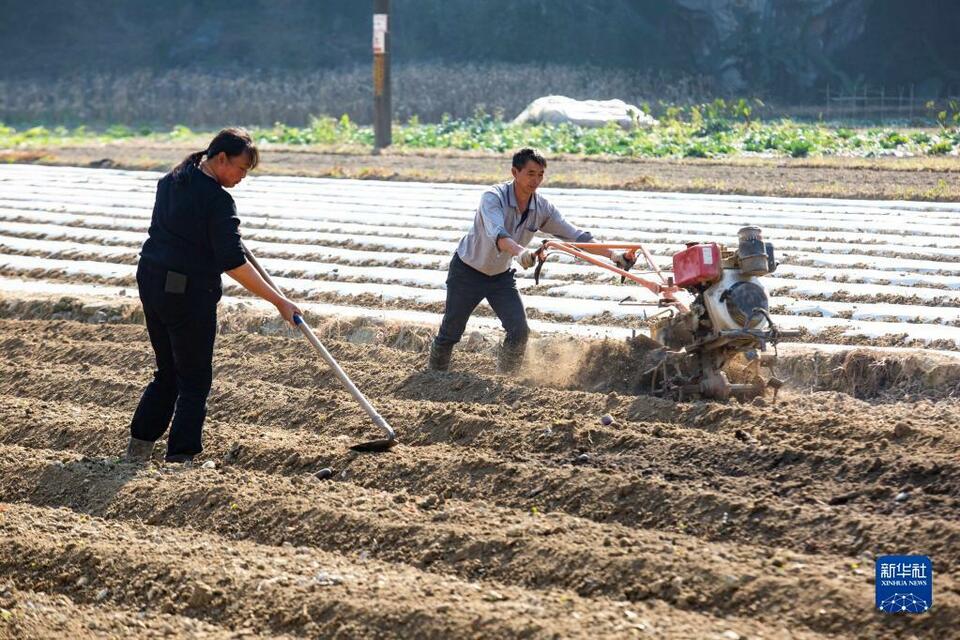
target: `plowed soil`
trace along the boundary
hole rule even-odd
[[[960,403],[947,383],[938,394],[895,395],[900,380],[878,384],[871,394],[795,389],[749,404],[676,403],[617,390],[582,377],[558,375],[563,349],[538,351],[519,378],[501,376],[488,350],[459,350],[449,373],[424,372],[424,343],[416,340],[350,341],[356,326],[324,334],[331,352],[398,432],[402,444],[382,454],[353,453],[348,446],[377,435],[366,416],[296,333],[236,331],[219,335],[203,452],[193,467],[162,464],[162,445],[145,466],[120,462],[130,418],[154,363],[143,325],[19,319],[9,314],[0,326],[0,637],[416,638],[806,638],[955,637],[960,613]],[[886,553],[930,554],[936,570],[934,609],[920,616],[889,616],[873,610],[874,557]],[[610,345],[578,345],[586,353],[617,357]]]

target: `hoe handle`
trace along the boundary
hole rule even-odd
[[[375,424],[385,432],[388,440],[392,442],[396,437],[395,431],[378,412],[355,385],[311,329],[302,316],[295,314],[293,318],[295,324],[336,375],[342,384],[346,388]],[[273,281],[246,246],[241,242],[241,246],[246,257],[261,276],[278,294],[284,295],[281,290]]]
[[[306,322],[299,314],[295,314],[293,318],[296,325],[321,356],[338,378],[342,384],[346,388],[375,424],[384,431],[389,440],[393,440],[396,436],[394,430],[372,405],[355,385],[328,351]]]

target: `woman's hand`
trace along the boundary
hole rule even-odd
[[[302,310],[292,301],[286,298],[283,298],[275,304],[278,311],[285,321],[295,326],[293,318],[294,314],[303,316]]]
[[[276,290],[261,276],[251,262],[245,262],[241,266],[226,272],[232,278],[249,291],[274,304],[283,319],[293,325],[293,314],[304,315],[299,307]]]

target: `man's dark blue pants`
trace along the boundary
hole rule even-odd
[[[501,366],[507,368],[517,365],[522,359],[529,333],[525,312],[515,281],[515,270],[511,269],[493,276],[489,276],[465,264],[455,252],[449,267],[446,283],[446,306],[439,332],[434,341],[436,348],[448,351],[461,339],[469,318],[480,302],[486,299],[500,321],[506,333],[501,353]]]
[[[217,321],[216,310],[221,294],[220,277],[189,278],[185,293],[169,293],[165,291],[166,270],[141,261],[137,273],[137,280],[149,336],[156,356],[156,368],[153,379],[145,388],[131,423],[131,436],[140,440],[157,441],[170,426],[166,456],[179,454],[196,455],[202,451],[202,427],[206,413],[206,402],[212,383],[212,361]]]

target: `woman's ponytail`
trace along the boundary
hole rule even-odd
[[[184,171],[190,166],[198,166],[203,156],[207,154],[207,150],[203,150],[187,155],[172,171],[173,180],[178,180],[182,176]]]

